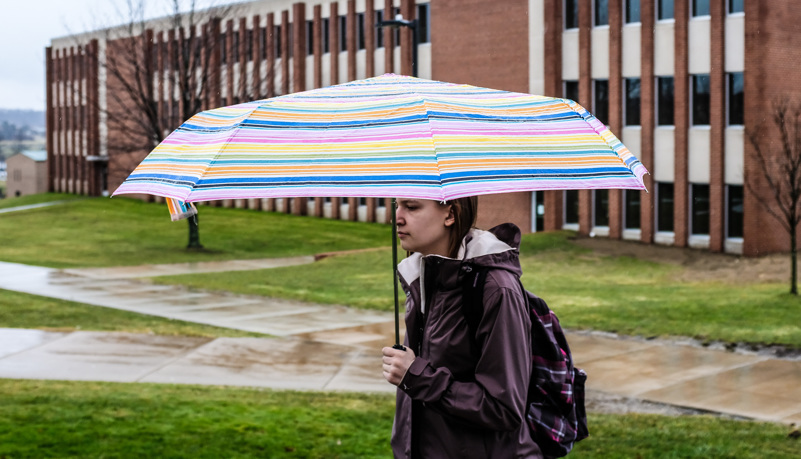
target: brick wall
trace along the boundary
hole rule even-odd
[[[798,89],[801,82],[797,66],[801,60],[800,30],[801,18],[801,3],[793,0],[780,0],[768,2],[745,2],[746,27],[745,34],[745,126],[746,130],[744,176],[746,183],[752,183],[755,193],[749,187],[745,187],[744,232],[744,255],[756,255],[787,250],[789,246],[789,237],[774,218],[762,208],[759,202],[771,202],[770,191],[761,173],[754,146],[748,140],[747,132],[754,132],[756,140],[764,150],[776,156],[781,149],[779,132],[771,120],[773,101],[781,99],[801,102],[801,94]]]

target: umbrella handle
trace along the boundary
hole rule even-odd
[[[398,279],[397,264],[398,266],[397,243],[396,208],[396,198],[392,198],[391,209],[392,242],[393,252],[393,276],[394,294],[395,316],[395,343],[392,348],[405,351],[406,349],[400,342],[399,335],[399,312],[398,289]]]

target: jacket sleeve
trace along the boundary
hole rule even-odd
[[[489,281],[486,286],[483,316],[477,331],[477,341],[482,344],[481,353],[476,368],[475,381],[466,382],[456,381],[450,371],[445,367],[436,368],[426,359],[417,357],[398,386],[413,399],[423,402],[429,407],[478,427],[498,431],[510,431],[519,428],[524,419],[531,365],[530,319],[526,299],[520,289],[497,287],[491,290]]]

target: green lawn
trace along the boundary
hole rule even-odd
[[[391,458],[389,445],[395,396],[344,393],[292,392],[230,387],[209,387],[135,383],[130,384],[83,382],[0,380],[0,457],[185,457],[200,458],[241,457],[298,458]],[[799,441],[787,437],[788,429],[785,425],[727,420],[709,416],[605,415],[590,413],[589,418],[591,437],[579,443],[569,457],[582,458],[635,457],[763,458],[768,457],[798,457],[801,453]]]
[[[96,331],[121,331],[133,333],[143,333],[161,335],[207,337],[263,337],[267,335],[182,321],[109,308],[72,302],[0,289],[0,328],[26,328],[59,331],[89,330]]]
[[[39,194],[16,197],[10,197],[0,200],[0,209],[44,203],[56,201],[76,200],[84,198],[81,196],[72,194],[60,193],[45,193],[43,194]],[[4,215],[8,216],[9,214]]]
[[[658,336],[691,336],[702,340],[778,344],[801,348],[801,300],[786,293],[786,285],[754,283],[740,284],[688,282],[675,280],[682,267],[621,257],[600,256],[572,244],[570,232],[525,234],[521,248],[521,261],[524,271],[523,282],[528,289],[544,298],[558,314],[563,325],[569,328],[602,330],[629,335]],[[272,296],[382,310],[392,310],[391,251],[387,249],[324,259],[312,265],[244,272],[172,276],[157,278],[157,283],[180,284],[202,289],[223,290],[239,293]]]
[[[0,234],[4,235],[0,248],[0,260],[59,268],[74,267],[96,267],[220,260],[283,257],[391,245],[391,238],[389,225],[359,223],[248,210],[200,206],[200,239],[206,250],[190,251],[185,249],[188,238],[187,221],[171,222],[166,205],[145,202],[127,198],[110,198],[89,198],[60,205],[4,214],[0,220]],[[18,200],[19,204],[62,197],[47,194]]]

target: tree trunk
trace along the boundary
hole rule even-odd
[[[199,233],[198,216],[197,214],[187,220],[189,229],[189,241],[186,249],[201,249],[204,247],[200,244],[199,237]]]
[[[796,232],[797,228],[793,227],[790,235],[791,237],[791,288],[790,293],[794,295],[798,295],[797,278],[797,241]]]

